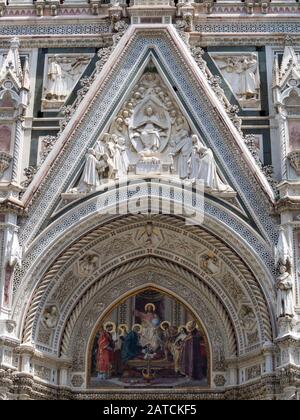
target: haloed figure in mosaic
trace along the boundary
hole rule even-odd
[[[94,341],[92,356],[91,386],[117,387],[139,387],[152,385],[157,386],[161,385],[173,387],[182,385],[190,387],[195,386],[208,386],[207,348],[203,332],[191,313],[185,307],[173,298],[153,290],[147,290],[131,297],[112,311],[104,320]]]

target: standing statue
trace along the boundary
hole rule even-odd
[[[48,71],[48,78],[46,90],[46,99],[54,101],[65,101],[68,94],[67,89],[66,83],[63,76],[63,71],[61,66],[58,61],[58,57],[54,56],[49,62]]]
[[[193,142],[188,130],[185,126],[185,122],[183,118],[179,117],[176,122],[176,128],[175,126],[176,132],[175,138],[173,141],[173,147],[171,152],[172,160],[178,154],[177,165],[177,171],[180,179],[188,179],[190,174],[190,159],[192,154],[193,146]]]
[[[110,135],[104,134],[103,138],[97,141],[96,145],[94,149],[90,148],[86,156],[86,160],[82,176],[77,187],[71,190],[72,193],[89,193],[95,191],[102,183],[107,173],[112,174],[113,172],[113,163],[110,157],[110,153],[108,147],[108,143],[110,139]]]
[[[245,56],[241,60],[241,64],[238,72],[240,72],[240,83],[238,93],[237,91],[238,96],[247,100],[252,99],[257,99],[259,95],[260,83],[260,77],[258,69],[258,65],[257,58],[255,54],[251,54],[250,58]]]
[[[191,160],[191,169],[190,178],[194,181],[199,180],[203,180],[205,188],[207,188],[214,191],[223,192],[231,190],[230,186],[223,183],[219,176],[217,172],[217,167],[215,159],[212,150],[208,148],[202,143],[197,135],[192,135],[193,150],[193,154]]]
[[[112,135],[110,140],[108,144],[111,155],[111,160],[113,169],[114,177],[116,180],[126,176],[128,171],[128,163],[126,157],[126,150],[125,139],[116,135]]]
[[[291,267],[291,262],[290,264],[292,254],[285,231],[284,227],[281,226],[279,230],[279,237],[277,245],[275,249],[275,257],[276,267],[280,266],[279,269],[280,274],[277,279],[277,318],[289,317],[293,318],[295,315],[294,307],[293,284],[293,280],[292,276],[288,267]]]
[[[294,308],[293,285],[293,280],[285,265],[280,265],[279,272],[280,270],[280,274],[277,279],[277,315],[278,319],[284,317],[289,317],[293,318],[295,315]]]
[[[17,228],[12,228],[7,231],[7,241],[6,254],[8,262],[11,268],[17,265],[20,267],[22,266],[22,256],[23,252],[19,242],[18,232]]]

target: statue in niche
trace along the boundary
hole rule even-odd
[[[289,273],[286,265],[281,264],[279,270],[280,274],[277,279],[277,315],[278,319],[284,317],[288,317],[292,318],[295,316],[294,307],[293,284],[293,280],[291,274]]]
[[[255,105],[255,102],[259,101],[260,97],[260,78],[258,60],[256,54],[253,53],[249,55],[229,56],[217,56],[215,59],[223,75],[228,82],[241,104],[248,106]]]
[[[64,77],[63,76],[63,70],[61,65],[58,61],[58,56],[55,56],[49,60],[48,71],[48,75],[47,83],[46,92],[45,96],[47,100],[54,101],[64,102],[67,96],[67,85]]]
[[[197,135],[193,135],[192,138],[193,147],[193,151],[191,159],[191,166],[190,177],[194,182],[197,180],[203,180],[205,188],[213,191],[224,192],[228,191],[232,191],[231,187],[223,183],[219,176],[217,172],[217,167],[215,159],[212,150],[208,148],[202,143]]]

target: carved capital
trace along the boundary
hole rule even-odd
[[[8,168],[12,159],[12,156],[9,154],[5,152],[0,152],[0,177],[2,177],[4,173]]]
[[[42,0],[37,0],[35,4],[36,12],[36,13],[38,17],[42,17],[44,14],[44,10],[45,2]]]
[[[288,155],[288,158],[290,161],[292,167],[299,176],[300,176],[300,150],[296,150],[292,152],[291,151]]]

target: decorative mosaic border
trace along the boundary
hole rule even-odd
[[[252,20],[245,20],[245,19],[239,22],[210,22],[196,23],[195,28],[196,32],[213,33],[255,33],[265,33],[263,34],[274,33],[272,34],[281,33],[285,34],[288,33],[300,33],[300,22],[298,21],[262,22],[256,22]]]
[[[66,36],[71,35],[94,35],[98,33],[101,34],[105,33],[110,32],[110,21],[100,21],[102,22],[95,23],[75,24],[77,23],[62,24],[58,24],[53,21],[53,24],[43,24],[41,23],[28,25],[20,24],[9,25],[1,24],[0,27],[0,36],[43,36],[62,35]]]

